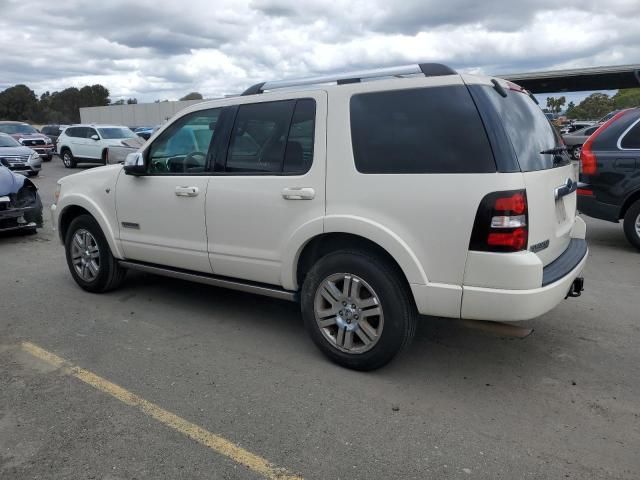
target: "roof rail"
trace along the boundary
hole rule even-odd
[[[250,95],[262,93],[266,90],[270,90],[289,87],[311,85],[335,82],[339,85],[354,83],[358,83],[364,79],[422,74],[426,76],[433,76],[452,75],[456,74],[456,71],[445,65],[436,63],[424,63],[404,66],[383,68],[336,74],[331,74],[305,78],[263,82],[253,85],[243,92],[242,95]]]

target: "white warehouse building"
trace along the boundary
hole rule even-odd
[[[80,117],[81,123],[90,124],[101,124],[122,125],[131,127],[146,126],[153,126],[162,124],[181,110],[193,104],[201,102],[205,100],[190,100],[186,101],[170,101],[154,103],[127,104],[80,108]]]

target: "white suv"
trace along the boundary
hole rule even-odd
[[[70,168],[75,168],[78,163],[95,163],[108,164],[108,148],[111,146],[122,145],[122,140],[137,137],[135,133],[127,127],[114,125],[73,125],[65,129],[60,135],[57,140],[57,152],[62,159],[65,167]]]
[[[501,79],[458,74],[441,64],[420,65],[293,81],[269,82],[252,87],[242,96],[201,103],[182,111],[152,136],[140,152],[130,154],[124,165],[110,165],[60,179],[57,203],[52,209],[73,278],[85,291],[102,292],[118,286],[128,268],[300,302],[305,323],[313,340],[329,358],[347,367],[364,370],[382,366],[411,341],[419,314],[455,318],[509,321],[530,319],[553,309],[563,298],[580,295],[587,252],[584,223],[576,214],[576,180],[562,141],[527,91]]]

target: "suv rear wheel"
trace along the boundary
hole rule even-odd
[[[357,251],[338,251],[321,258],[306,276],[302,289],[302,312],[306,327],[311,337],[320,350],[333,361],[345,367],[360,370],[373,370],[386,364],[410,343],[415,333],[417,312],[407,289],[395,269],[382,259]]]
[[[624,226],[624,231],[627,238],[630,243],[637,248],[640,249],[640,200],[636,200],[629,208],[625,214],[623,226]]]
[[[81,215],[74,219],[69,226],[65,240],[65,247],[67,263],[72,276],[78,285],[85,290],[96,293],[105,292],[117,288],[124,278],[126,270],[122,268],[112,254],[107,241],[97,221],[91,215]]]
[[[65,149],[62,153],[62,159],[63,163],[66,168],[75,168],[76,166],[76,162],[70,150],[69,149]]]

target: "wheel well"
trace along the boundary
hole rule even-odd
[[[105,160],[107,159],[108,152],[108,148],[104,148],[102,152],[102,156],[101,158]]]
[[[84,214],[91,215],[87,210],[82,207],[74,205],[71,205],[63,210],[60,216],[59,222],[60,234],[61,239],[64,243],[68,229],[72,221],[79,216]]]
[[[298,285],[301,286],[307,273],[319,259],[328,254],[340,250],[359,250],[374,255],[387,263],[396,270],[400,278],[405,284],[407,288],[410,288],[409,283],[404,273],[399,265],[396,261],[385,249],[374,242],[366,238],[357,235],[345,233],[327,233],[315,237],[307,243],[300,254],[297,266],[296,276]]]
[[[64,146],[60,148],[60,152],[61,154],[65,152],[66,151],[70,151],[70,148],[66,146]]]
[[[629,196],[625,201],[620,211],[619,219],[620,218],[621,219],[625,217],[627,211],[636,201],[640,200],[640,189]]]

